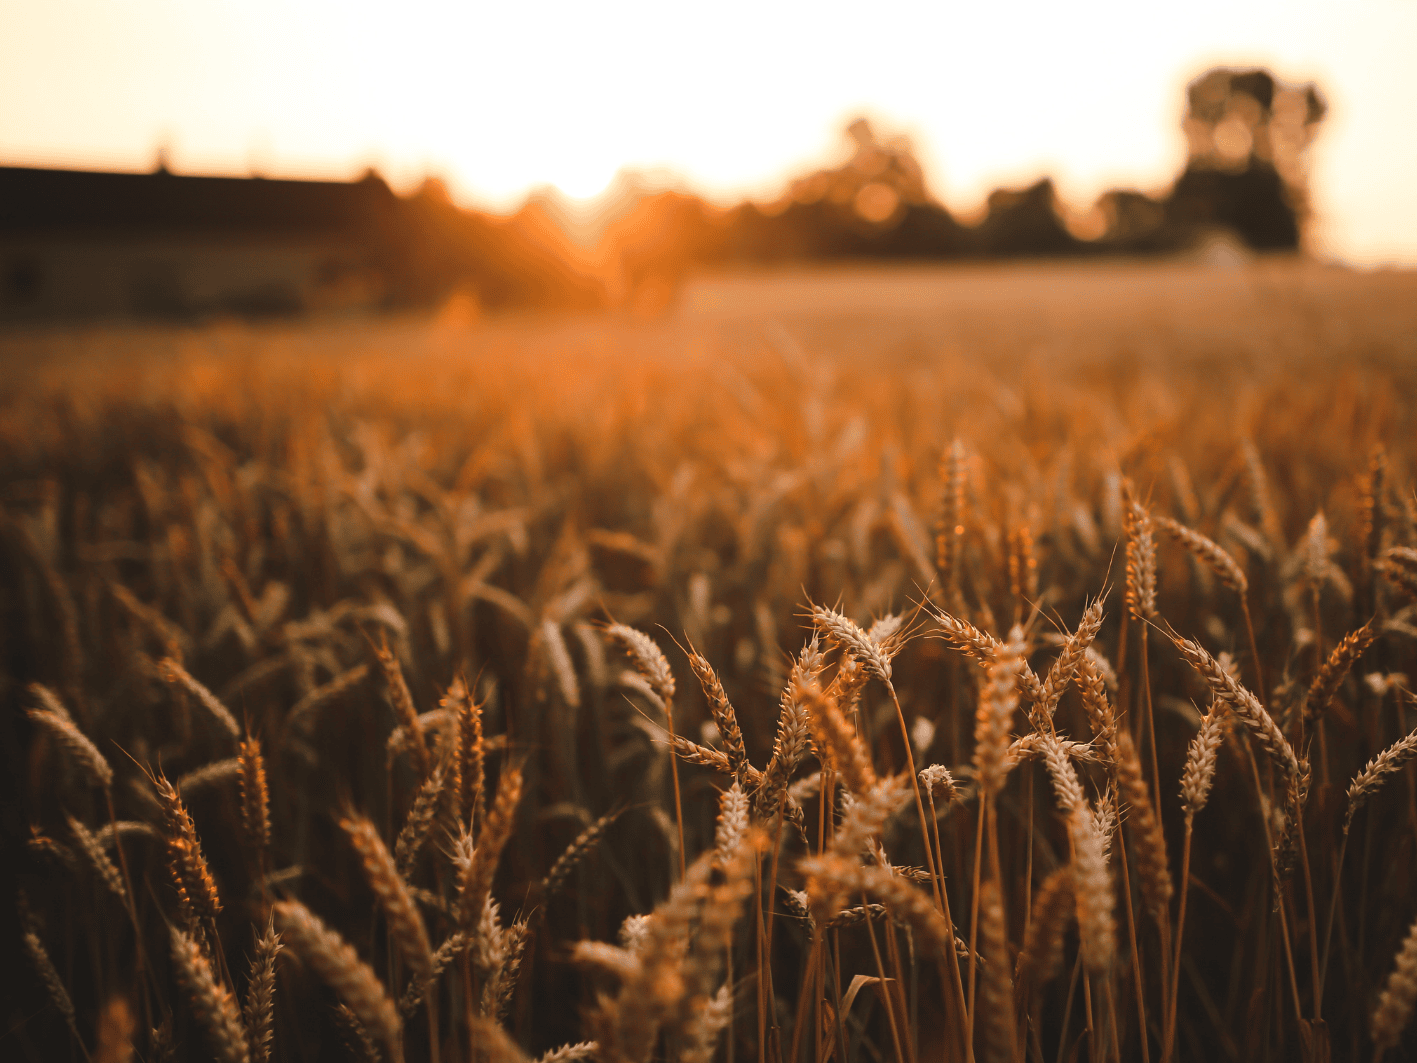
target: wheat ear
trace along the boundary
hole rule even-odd
[[[680,1057],[680,1063],[712,1063],[721,1031],[727,1026],[732,1016],[733,998],[728,985],[724,985],[711,997],[696,1005],[696,1009],[686,1026],[688,1044]]]
[[[52,1002],[64,1018],[74,1039],[78,1042],[88,1060],[88,1053],[78,1029],[76,1013],[72,1000],[39,935],[33,927],[26,926],[22,936],[23,948],[44,985]]]
[[[1156,554],[1151,517],[1146,507],[1130,499],[1125,511],[1127,536],[1126,545],[1126,604],[1133,616],[1139,620],[1152,619],[1156,614]]]
[[[992,1063],[1011,1063],[1016,1059],[1014,1003],[1003,905],[998,883],[991,878],[981,884],[981,926],[985,964],[983,970],[983,1003],[987,1010],[985,1034],[986,1042],[986,1059]]]
[[[966,460],[962,443],[955,438],[942,459],[940,471],[943,487],[941,514],[936,542],[936,564],[939,575],[949,592],[949,606],[954,609],[958,595],[960,550],[965,529],[963,524],[965,499]]]
[[[227,758],[211,762],[180,776],[175,784],[179,793],[188,793],[222,783],[237,777],[239,773],[239,762],[237,758]]]
[[[241,732],[236,719],[226,707],[209,689],[197,680],[173,657],[164,657],[158,662],[159,675],[164,681],[181,687],[194,697],[222,727],[233,741],[239,739]]]
[[[457,704],[457,752],[461,790],[460,809],[469,830],[475,831],[484,819],[483,792],[485,773],[485,746],[482,723],[482,706],[465,689]]]
[[[351,815],[341,819],[340,824],[360,856],[365,876],[383,911],[397,949],[417,981],[429,981],[432,976],[432,951],[422,918],[392,856],[384,844],[372,822],[365,817]]]
[[[892,631],[884,638],[873,635],[842,614],[826,607],[813,605],[809,615],[817,630],[834,646],[843,648],[861,661],[872,675],[886,683],[891,682],[892,668],[891,661],[902,645],[898,630]]]
[[[870,757],[853,725],[846,720],[835,699],[824,693],[814,683],[802,692],[803,705],[820,755],[830,768],[835,770],[853,793],[859,795],[866,793],[875,785],[876,777]]]
[[[1100,629],[1103,618],[1103,603],[1100,598],[1085,611],[1076,631],[1069,635],[1060,654],[1050,669],[1042,684],[1041,693],[1035,712],[1047,717],[1052,716],[1068,684],[1073,678]]]
[[[1256,697],[1232,676],[1198,643],[1173,635],[1173,641],[1182,655],[1208,684],[1217,700],[1222,701],[1242,720],[1275,764],[1288,779],[1300,776],[1300,767],[1293,749],[1272,718]]]
[[[602,816],[587,827],[577,837],[559,856],[541,882],[538,891],[544,903],[559,892],[573,869],[590,850],[594,848],[609,827],[618,817],[624,809],[615,809]]]
[[[1371,1027],[1373,1039],[1379,1050],[1389,1049],[1396,1046],[1403,1030],[1409,1021],[1417,998],[1417,921],[1414,921],[1403,944],[1397,953],[1395,965],[1380,996],[1373,1015]]]
[[[743,736],[733,707],[729,701],[718,676],[708,661],[696,652],[690,652],[689,661],[691,669],[700,683],[714,721],[723,740],[725,751],[729,759],[733,774],[741,776],[749,765]]]
[[[614,623],[605,627],[605,634],[622,645],[638,670],[650,684],[655,694],[665,703],[672,701],[676,690],[674,678],[666,658],[650,636],[624,624]]]
[[[1370,620],[1361,627],[1345,636],[1332,650],[1312,682],[1304,702],[1304,721],[1311,724],[1322,716],[1341,684],[1358,660],[1379,635],[1379,631]]]
[[[448,788],[449,765],[457,763],[454,757],[443,760],[430,772],[420,785],[406,819],[395,841],[394,855],[398,876],[409,877],[417,858],[437,822],[439,810]]]
[[[185,913],[192,919],[215,918],[222,908],[215,883],[211,875],[191,818],[177,791],[167,779],[159,774],[153,779],[155,791],[162,809],[165,823],[164,836],[168,851],[170,871]]]
[[[292,951],[323,980],[332,987],[362,1027],[385,1050],[391,1063],[401,1063],[403,1057],[401,1043],[401,1022],[397,1009],[374,972],[361,960],[353,947],[298,901],[281,901],[274,904],[272,909],[275,925]]]
[[[1198,560],[1219,577],[1222,582],[1243,596],[1248,592],[1248,578],[1233,556],[1221,546],[1199,532],[1165,516],[1152,516],[1153,521],[1167,531]]]
[[[1206,805],[1211,788],[1216,768],[1219,747],[1224,737],[1226,712],[1224,703],[1213,701],[1210,710],[1202,720],[1201,727],[1189,745],[1181,782],[1181,795],[1186,816],[1191,819]]]
[[[199,1022],[206,1030],[219,1059],[224,1063],[250,1063],[251,1056],[239,1009],[230,991],[217,980],[202,948],[195,939],[174,926],[171,931],[173,958],[179,980],[187,991]]]
[[[1160,925],[1165,923],[1173,890],[1162,826],[1155,815],[1149,789],[1142,775],[1140,762],[1128,732],[1123,730],[1118,733],[1118,759],[1116,763],[1118,785],[1129,806],[1131,832],[1141,878],[1142,893],[1148,909]]]
[[[1032,917],[1029,921],[1018,963],[1018,977],[1039,984],[1049,981],[1057,974],[1062,962],[1064,933],[1075,915],[1073,871],[1068,867],[1059,867],[1043,880],[1034,898]]]
[[[105,790],[110,788],[113,776],[112,768],[94,744],[81,732],[55,695],[46,688],[36,683],[29,688],[45,708],[26,710],[30,719],[45,727],[68,752],[92,783]]]
[[[780,699],[780,714],[773,752],[762,774],[762,782],[755,792],[755,807],[763,817],[772,817],[778,813],[789,780],[809,747],[810,722],[807,710],[807,692],[815,686],[820,669],[820,656],[816,651],[817,641],[815,637],[802,651],[793,666],[789,682]]]
[[[1023,650],[1020,630],[1016,628],[1007,644],[1001,645],[988,667],[988,683],[980,696],[976,719],[973,760],[976,782],[982,796],[989,797],[997,793],[1003,783],[1013,714],[1018,702],[1017,685]]]
[[[89,864],[106,888],[119,899],[126,902],[128,896],[119,870],[107,856],[97,838],[85,825],[72,815],[67,815],[67,821],[70,831]]]
[[[460,928],[469,935],[475,931],[490,892],[500,854],[511,834],[522,787],[522,774],[519,768],[510,766],[503,770],[495,800],[477,837],[476,846],[461,864],[458,881],[458,915]]]
[[[1115,957],[1116,941],[1112,879],[1106,865],[1106,838],[1091,810],[1084,806],[1071,813],[1069,828],[1074,850],[1074,890],[1084,963],[1089,972],[1099,975],[1109,970]]]
[[[273,1026],[276,960],[283,946],[272,920],[256,942],[256,950],[251,962],[251,970],[244,1010],[245,1021],[253,1063],[266,1063],[269,1057]]]
[[[269,792],[264,762],[258,738],[248,737],[239,744],[238,755],[243,838],[250,850],[262,859],[270,844]]]
[[[401,726],[406,733],[406,746],[412,753],[415,769],[420,779],[426,776],[431,769],[431,756],[424,737],[420,720],[397,658],[388,647],[386,638],[382,638],[380,644],[374,648],[376,659],[383,673],[388,689],[388,697]]]
[[[1372,758],[1351,784],[1348,790],[1348,806],[1344,826],[1344,834],[1348,833],[1353,819],[1357,812],[1380,788],[1385,777],[1399,771],[1417,755],[1417,731],[1416,729]]]
[[[1055,790],[1060,808],[1069,815],[1076,809],[1086,807],[1086,799],[1077,773],[1070,760],[1063,742],[1051,735],[1041,736],[1039,744],[1042,749],[1045,763]]]
[[[551,1050],[536,1059],[536,1063],[577,1063],[581,1060],[593,1058],[598,1054],[599,1047],[596,1042],[591,1041],[564,1045],[559,1048]]]

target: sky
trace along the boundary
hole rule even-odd
[[[350,0],[0,0],[0,163],[150,171],[161,148],[174,172],[351,178],[373,165],[402,191],[440,175],[463,205],[507,211],[545,185],[588,200],[627,168],[722,200],[775,197],[792,175],[842,158],[844,124],[858,114],[913,139],[934,193],[953,211],[976,211],[989,190],[1052,175],[1065,201],[1081,211],[1108,187],[1163,190],[1185,163],[1181,119],[1186,81],[1214,65],[1265,65],[1286,81],[1317,81],[1332,107],[1312,152],[1313,248],[1360,266],[1417,262],[1417,0],[1352,0],[1162,4],[1097,0],[998,3],[670,2],[366,2]]]

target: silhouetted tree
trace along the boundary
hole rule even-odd
[[[981,253],[990,256],[1066,255],[1079,252],[1081,244],[1062,224],[1056,208],[1056,194],[1051,178],[1045,178],[1022,190],[996,190],[988,197],[988,214],[975,233],[976,246]]]

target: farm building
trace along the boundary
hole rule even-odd
[[[0,320],[134,316],[175,318],[226,313],[253,315],[374,307],[387,298],[388,272],[397,256],[400,200],[374,173],[352,183],[174,175],[164,170],[146,174],[90,172],[0,167]]]

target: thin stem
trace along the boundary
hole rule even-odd
[[[1082,953],[1079,949],[1070,977],[1068,992],[1066,997],[1063,1014],[1063,1021],[1059,1039],[1057,1063],[1062,1063],[1066,1049],[1068,1029],[1071,1017],[1071,1011],[1075,997],[1081,966]]]
[[[1314,901],[1313,879],[1311,875],[1301,806],[1295,808],[1296,822],[1294,828],[1297,833],[1302,867],[1305,883],[1305,895],[1309,928],[1308,934],[1310,950],[1311,974],[1313,982],[1313,1019],[1317,1022],[1321,1017],[1321,1007],[1322,979],[1318,943],[1318,926]]]
[[[886,685],[895,708],[903,739],[906,759],[912,785],[912,790],[917,810],[922,841],[937,907],[946,920],[946,933],[950,949],[954,950],[954,937],[953,926],[948,917],[948,904],[945,898],[942,867],[936,864],[930,841],[920,783],[911,748],[911,738],[898,697],[893,685],[887,681]],[[965,1003],[957,974],[950,979],[951,987],[955,992],[957,1004],[963,1007]],[[972,982],[968,1008],[971,1017],[966,1027],[972,1031]],[[967,1058],[973,1059],[972,1040],[966,1047]],[[971,981],[973,976],[973,961],[971,957]],[[951,968],[956,967],[951,956]],[[971,953],[973,950],[973,939],[971,935]]]
[[[1119,848],[1118,861],[1122,877],[1122,890],[1132,954],[1132,965],[1136,989],[1136,998],[1143,1063],[1149,1063],[1149,1052],[1144,995],[1144,980],[1140,961],[1136,925],[1132,906],[1130,881],[1124,831],[1119,826],[1116,835]]]
[[[1319,995],[1321,996],[1330,954],[1331,938],[1341,890],[1342,871],[1349,838],[1349,832],[1346,828],[1343,833],[1335,867],[1334,882],[1324,939],[1324,943],[1320,967]]]
[[[986,808],[988,803],[987,796],[981,793],[975,843],[974,863],[973,868],[969,943],[966,1036],[967,1059],[973,1060],[974,1003],[975,999],[977,939],[983,839],[985,831]]]
[[[1247,633],[1255,676],[1256,688],[1255,692],[1261,704],[1267,704],[1262,671],[1253,625],[1249,608],[1247,594],[1242,594],[1240,600]]]
[[[1140,627],[1141,640],[1140,653],[1141,680],[1143,686],[1152,774],[1152,796],[1157,823],[1161,823],[1161,784],[1158,766],[1157,748],[1150,681],[1149,680],[1148,643],[1149,625],[1143,623]]]
[[[764,950],[766,931],[763,916],[761,854],[754,852],[755,899],[755,912],[757,919],[757,995],[758,1057],[759,1063],[766,1063],[766,1034],[767,1004],[766,995],[768,991]]]
[[[665,699],[665,710],[669,733],[671,750],[670,755],[675,805],[676,821],[678,832],[678,847],[679,881],[683,882],[686,872],[685,841],[678,762],[678,757],[673,751],[677,746],[672,709],[672,701]]]
[[[943,916],[950,929],[948,939],[951,954],[945,958],[944,965],[948,968],[947,976],[955,993],[956,999],[955,1003],[959,1011],[956,1020],[963,1020],[965,1011],[962,981],[960,974],[953,928],[952,916],[950,910],[947,891],[942,886],[941,895],[943,903]],[[935,846],[938,853],[939,867],[943,869],[943,852],[939,830],[938,816],[932,793],[927,791],[930,807],[931,821]],[[963,1025],[958,1022],[951,1025],[955,1029],[961,1029]],[[943,872],[941,878],[943,882]]]
[[[147,964],[144,940],[139,926],[130,871],[118,825],[111,787],[105,785],[103,789],[110,820],[114,846],[117,853],[124,885],[126,905],[135,937],[137,975],[143,986],[143,1000],[144,1012],[149,1022],[149,1030],[153,1027],[151,1020],[151,1005],[149,979],[151,975]]]
[[[878,973],[882,998],[885,1004],[889,1024],[896,1054],[897,1063],[904,1063],[899,1031],[897,1025],[894,1006],[884,966],[877,941],[873,921],[868,917],[865,921]],[[868,904],[868,897],[862,892],[862,905]]]
[[[1165,1027],[1161,1063],[1169,1063],[1173,1049],[1179,990],[1179,976],[1187,903],[1193,827],[1193,816],[1188,814],[1185,821],[1180,895],[1175,943],[1173,971],[1171,982],[1169,1003],[1165,1011]]]
[[[890,920],[885,920],[882,926],[887,946],[887,952],[894,976],[892,980],[897,1001],[901,1010],[901,1024],[909,1063],[916,1063],[916,1055],[913,1025],[911,1019],[909,1005],[905,996],[905,979],[898,946],[893,926]],[[863,904],[867,900],[863,893]]]
[[[1106,1019],[1112,1046],[1113,1056],[1117,1063],[1121,1063],[1118,1026],[1113,995],[1112,981],[1109,979],[1103,982],[1104,1000],[1107,1008]],[[1141,1032],[1142,1041],[1145,1046],[1147,1032],[1144,1028]]]
[[[806,1024],[806,1008],[810,993],[815,983],[817,971],[817,961],[822,948],[822,930],[818,927],[814,927],[812,940],[803,978],[803,983],[799,996],[788,1063],[798,1063],[802,1031]],[[825,994],[818,994],[816,998],[820,999]]]

